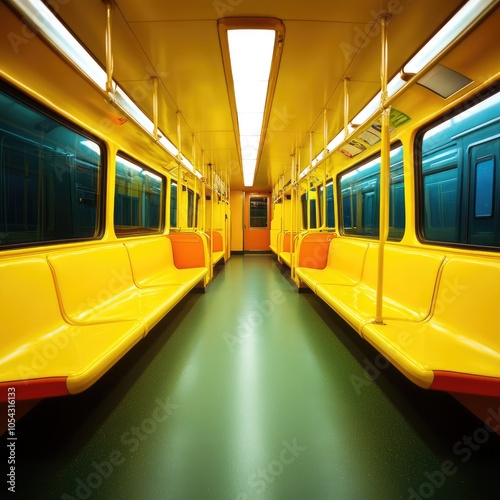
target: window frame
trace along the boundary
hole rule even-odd
[[[499,120],[494,117],[483,120],[469,128],[463,130],[459,128],[444,142],[439,143],[439,147],[429,150],[443,150],[445,145],[456,144],[458,154],[454,164],[445,165],[435,169],[436,174],[457,168],[456,217],[458,221],[453,229],[456,235],[452,241],[446,240],[432,239],[426,236],[427,220],[425,212],[425,186],[423,141],[428,132],[445,124],[455,118],[466,114],[477,105],[480,105],[493,96],[500,96],[500,80],[438,116],[417,130],[414,136],[413,148],[414,152],[415,218],[415,229],[417,238],[421,243],[436,246],[495,252],[499,251],[500,245],[488,245],[461,241],[470,229],[468,209],[470,204],[474,215],[476,200],[476,189],[472,190],[470,184],[470,174],[476,175],[476,168],[479,161],[473,161],[469,156],[470,150],[476,146],[476,141],[463,143],[463,138],[475,133],[481,126],[486,126],[493,120]],[[490,216],[482,217],[473,217],[477,220],[484,220],[493,218],[499,209],[493,195],[493,212]],[[498,166],[493,155],[494,162],[494,181],[498,182],[495,170]],[[499,136],[490,137],[491,141]],[[455,120],[460,124],[461,119]]]
[[[249,196],[248,215],[248,226],[250,230],[270,230],[269,213],[269,197],[265,195],[254,194]],[[252,226],[252,200],[257,198],[266,200],[266,226]],[[260,216],[259,219],[263,219]]]
[[[167,177],[144,163],[137,160],[120,149],[115,156],[115,169],[114,186],[115,188],[113,204],[113,228],[117,238],[123,238],[131,236],[152,235],[160,234],[164,232],[165,224],[165,194],[167,183]],[[117,230],[116,214],[117,216],[117,192],[118,170],[117,165],[119,156],[127,162],[132,164],[143,171],[161,179],[161,188],[159,197],[158,216],[158,228],[152,229],[140,224],[145,215],[141,210],[141,207],[139,203],[137,216],[139,224],[135,226],[129,225],[127,230],[125,224],[122,230]],[[144,194],[144,190],[141,190],[141,194]]]
[[[95,178],[95,221],[94,232],[93,236],[71,237],[33,240],[13,243],[0,244],[0,252],[13,249],[41,247],[101,240],[105,234],[107,193],[108,169],[108,151],[106,142],[101,138],[95,135],[85,128],[80,126],[65,116],[17,88],[0,78],[0,93],[13,100],[16,104],[24,107],[46,119],[51,121],[62,127],[67,131],[72,133],[93,143],[99,148],[99,161],[97,165],[97,172]],[[20,135],[20,126],[16,124],[16,130],[10,131],[1,127],[2,133],[10,135],[28,143],[32,143],[34,147],[48,147],[30,138]],[[78,184],[76,180],[72,186],[75,196],[78,189]],[[72,217],[76,212],[72,210]]]
[[[381,149],[371,155],[354,164],[349,168],[338,173],[336,177],[337,200],[335,200],[338,217],[339,234],[351,237],[380,240],[380,222],[379,218],[380,208],[380,181],[381,159]],[[393,189],[397,184],[392,182],[393,177],[392,152],[401,148],[401,160],[403,191],[404,226],[401,235],[392,235],[389,233],[387,240],[393,242],[401,242],[407,229],[406,222],[406,199],[405,192],[407,188],[404,176],[404,146],[401,140],[397,140],[390,145],[391,163],[390,167],[391,175],[389,190],[389,223],[390,225],[392,211]],[[352,184],[342,187],[342,177],[359,169],[370,168],[372,163],[378,165],[378,174],[370,181],[370,185],[375,185],[375,190],[368,190],[369,185],[360,186],[356,193],[352,188]],[[364,233],[359,233],[356,225],[356,221],[352,219],[361,217],[364,222],[366,214],[362,209],[365,200],[370,201],[372,197],[371,194],[375,195],[378,188],[378,202],[375,206],[376,209],[375,214],[377,224],[372,227],[368,226],[360,226],[365,228]],[[348,199],[351,212],[351,225],[346,232],[346,227],[344,224],[344,201]],[[349,197],[344,197],[343,192],[345,189],[349,189]],[[371,228],[372,232],[365,230]],[[395,230],[401,229],[394,227]]]

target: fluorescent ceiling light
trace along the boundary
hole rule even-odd
[[[181,154],[180,157],[182,164],[193,174],[199,179],[201,180],[204,176],[192,165],[190,161]]]
[[[356,127],[362,125],[367,121],[380,110],[381,102],[381,91],[379,91],[371,101],[362,109],[360,113],[353,118],[351,122],[352,126]],[[400,74],[398,74],[388,83],[387,88],[387,92],[389,98],[393,96],[406,85],[406,82],[402,79]]]
[[[262,125],[264,113],[239,113],[238,117],[239,123],[239,128],[240,136],[247,137],[257,136],[261,133],[262,129]]]
[[[258,155],[260,140],[259,138],[262,132],[263,122],[276,37],[276,31],[268,29],[232,29],[227,32],[232,78],[234,86],[236,109],[243,166],[244,182],[245,186],[253,185]]]
[[[151,135],[153,135],[154,125],[152,121],[142,111],[128,96],[121,88],[117,86],[116,91],[113,95],[115,101],[118,106],[139,125],[147,132]]]
[[[252,159],[248,160],[243,159],[242,162],[243,169],[244,185],[247,186],[252,186],[255,172],[255,169],[256,159]]]
[[[443,27],[431,40],[425,44],[422,48],[403,68],[403,75],[410,75],[417,74],[433,61],[448,47],[469,28],[495,4],[498,0],[469,0]],[[358,126],[366,123],[380,108],[381,93],[379,92],[352,120],[352,125]],[[397,94],[406,84],[405,80],[400,75],[396,75],[388,84],[388,97],[390,98]]]
[[[344,139],[344,133],[342,130],[327,146],[328,151],[331,152],[341,145]]]
[[[159,140],[159,142],[174,158],[178,156],[179,152],[177,148],[162,134]]]
[[[100,89],[106,92],[107,73],[80,43],[46,6],[41,0],[9,0],[23,16],[33,24],[35,31],[39,31],[77,68],[85,75]],[[154,136],[154,124],[149,118],[128,96],[123,89],[114,83],[115,91],[112,96],[116,105],[150,135]],[[162,136],[158,142],[174,157],[178,157],[178,149],[158,131]],[[186,168],[192,172],[201,180],[202,175],[183,157],[182,162]]]
[[[268,79],[260,81],[254,80],[245,80],[235,81],[234,85],[235,89],[236,105],[239,113],[246,112],[253,112],[266,100],[268,85]]]
[[[417,74],[440,55],[440,53],[444,50],[470,27],[492,6],[496,3],[496,0],[469,0],[443,27],[429,42],[425,44],[417,54],[405,65],[403,70],[405,74]]]
[[[389,99],[395,96],[407,83],[403,76],[417,74],[434,61],[441,53],[470,28],[498,2],[498,0],[469,0],[443,27],[434,37],[425,44],[422,48],[404,67],[402,73],[397,75],[388,83],[387,92]],[[381,103],[381,92],[378,92],[374,97],[352,120],[351,125],[355,127],[363,125],[370,121],[380,111]],[[438,81],[443,98],[450,95],[471,81],[460,74],[451,85],[449,81]],[[331,153],[345,141],[344,133],[342,130],[327,146],[328,152]],[[299,180],[310,172],[322,158],[320,153],[311,164],[300,173]],[[427,85],[432,78],[438,71],[437,70],[427,76],[423,76],[418,82],[422,85]],[[349,134],[353,131],[350,127]],[[450,76],[449,70],[446,76]],[[437,91],[433,87],[431,90]],[[442,73],[442,69],[438,72]]]
[[[66,28],[53,14],[47,6],[41,0],[11,0],[11,3],[29,20],[33,23],[36,31],[38,30],[67,57],[70,61],[96,84],[102,90],[106,90],[106,73],[89,53],[81,45]]]

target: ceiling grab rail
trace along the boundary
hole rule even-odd
[[[159,139],[159,134],[158,130],[159,116],[158,93],[158,77],[152,75],[151,80],[153,84],[153,94],[152,98],[153,114],[153,138],[156,143]]]
[[[112,8],[113,8],[111,0],[104,0],[106,7],[106,27],[105,38],[106,60],[106,86],[105,84],[106,93],[110,95],[114,93],[113,84],[113,68],[112,37]]]

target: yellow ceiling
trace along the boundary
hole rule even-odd
[[[284,46],[265,144],[256,176],[255,188],[269,189],[291,164],[290,156],[300,148],[304,166],[309,161],[311,136],[314,157],[323,149],[324,109],[327,117],[329,141],[343,126],[343,79],[350,78],[350,117],[354,116],[380,89],[380,44],[376,19],[382,11],[393,11],[389,29],[389,76],[393,76],[423,44],[464,2],[456,0],[359,0],[355,1],[239,0],[191,0],[187,2],[167,2],[163,0],[115,0],[113,12],[113,36],[114,78],[149,116],[153,116],[150,76],[160,77],[159,127],[176,146],[180,146],[183,154],[200,168],[210,162],[218,172],[230,172],[232,189],[242,189],[243,183],[228,96],[217,25],[220,17],[261,16],[280,18],[286,27]],[[58,15],[104,66],[106,6],[101,0],[76,0],[59,5]],[[177,133],[177,110],[181,115],[181,145]]]

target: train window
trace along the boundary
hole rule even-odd
[[[177,183],[172,181],[170,185],[170,227],[176,228],[177,226]]]
[[[500,140],[498,136],[498,128],[500,124],[500,84],[497,84],[484,93],[446,114],[419,133],[416,139],[416,169],[418,193],[418,229],[420,239],[427,242],[488,247],[500,247],[500,241],[500,179],[496,172],[500,152]]]
[[[334,208],[333,180],[330,179],[326,185],[326,221],[325,228],[335,229]],[[325,203],[323,192],[324,190],[322,184],[319,188],[319,202],[320,207],[323,207],[323,203]],[[320,225],[322,225],[322,216],[323,212],[320,209]]]
[[[114,209],[114,218],[115,232],[119,237],[133,234],[156,233],[162,231],[162,203],[165,179],[152,170],[139,163],[132,160],[121,153],[116,158],[115,198]]]
[[[2,87],[0,91],[0,107],[3,111],[0,116],[0,248],[23,245],[37,245],[72,240],[92,239],[101,237],[103,229],[101,224],[103,207],[104,149],[103,143],[23,96]]]
[[[315,229],[317,226],[316,201],[316,188],[311,188],[308,193],[307,191],[301,195],[302,217],[302,224],[303,229]],[[308,211],[307,200],[309,199],[310,216],[309,223],[307,217]]]
[[[260,229],[268,227],[268,200],[267,196],[250,196],[250,229]]]
[[[491,217],[493,213],[494,189],[494,158],[490,158],[479,162],[476,165],[475,194],[475,217]]]
[[[197,195],[195,200],[195,195],[192,189],[188,188],[187,192],[188,194],[188,227],[192,228],[193,227],[197,227],[198,221],[198,213],[199,195]]]
[[[341,194],[341,198],[339,206],[342,211],[340,219],[343,225],[342,230],[344,234],[375,237],[379,236],[380,188],[380,154],[368,160],[357,165],[339,176],[339,190]],[[405,227],[404,179],[403,164],[403,147],[398,144],[391,149],[389,209],[389,239],[398,241],[402,239]]]

